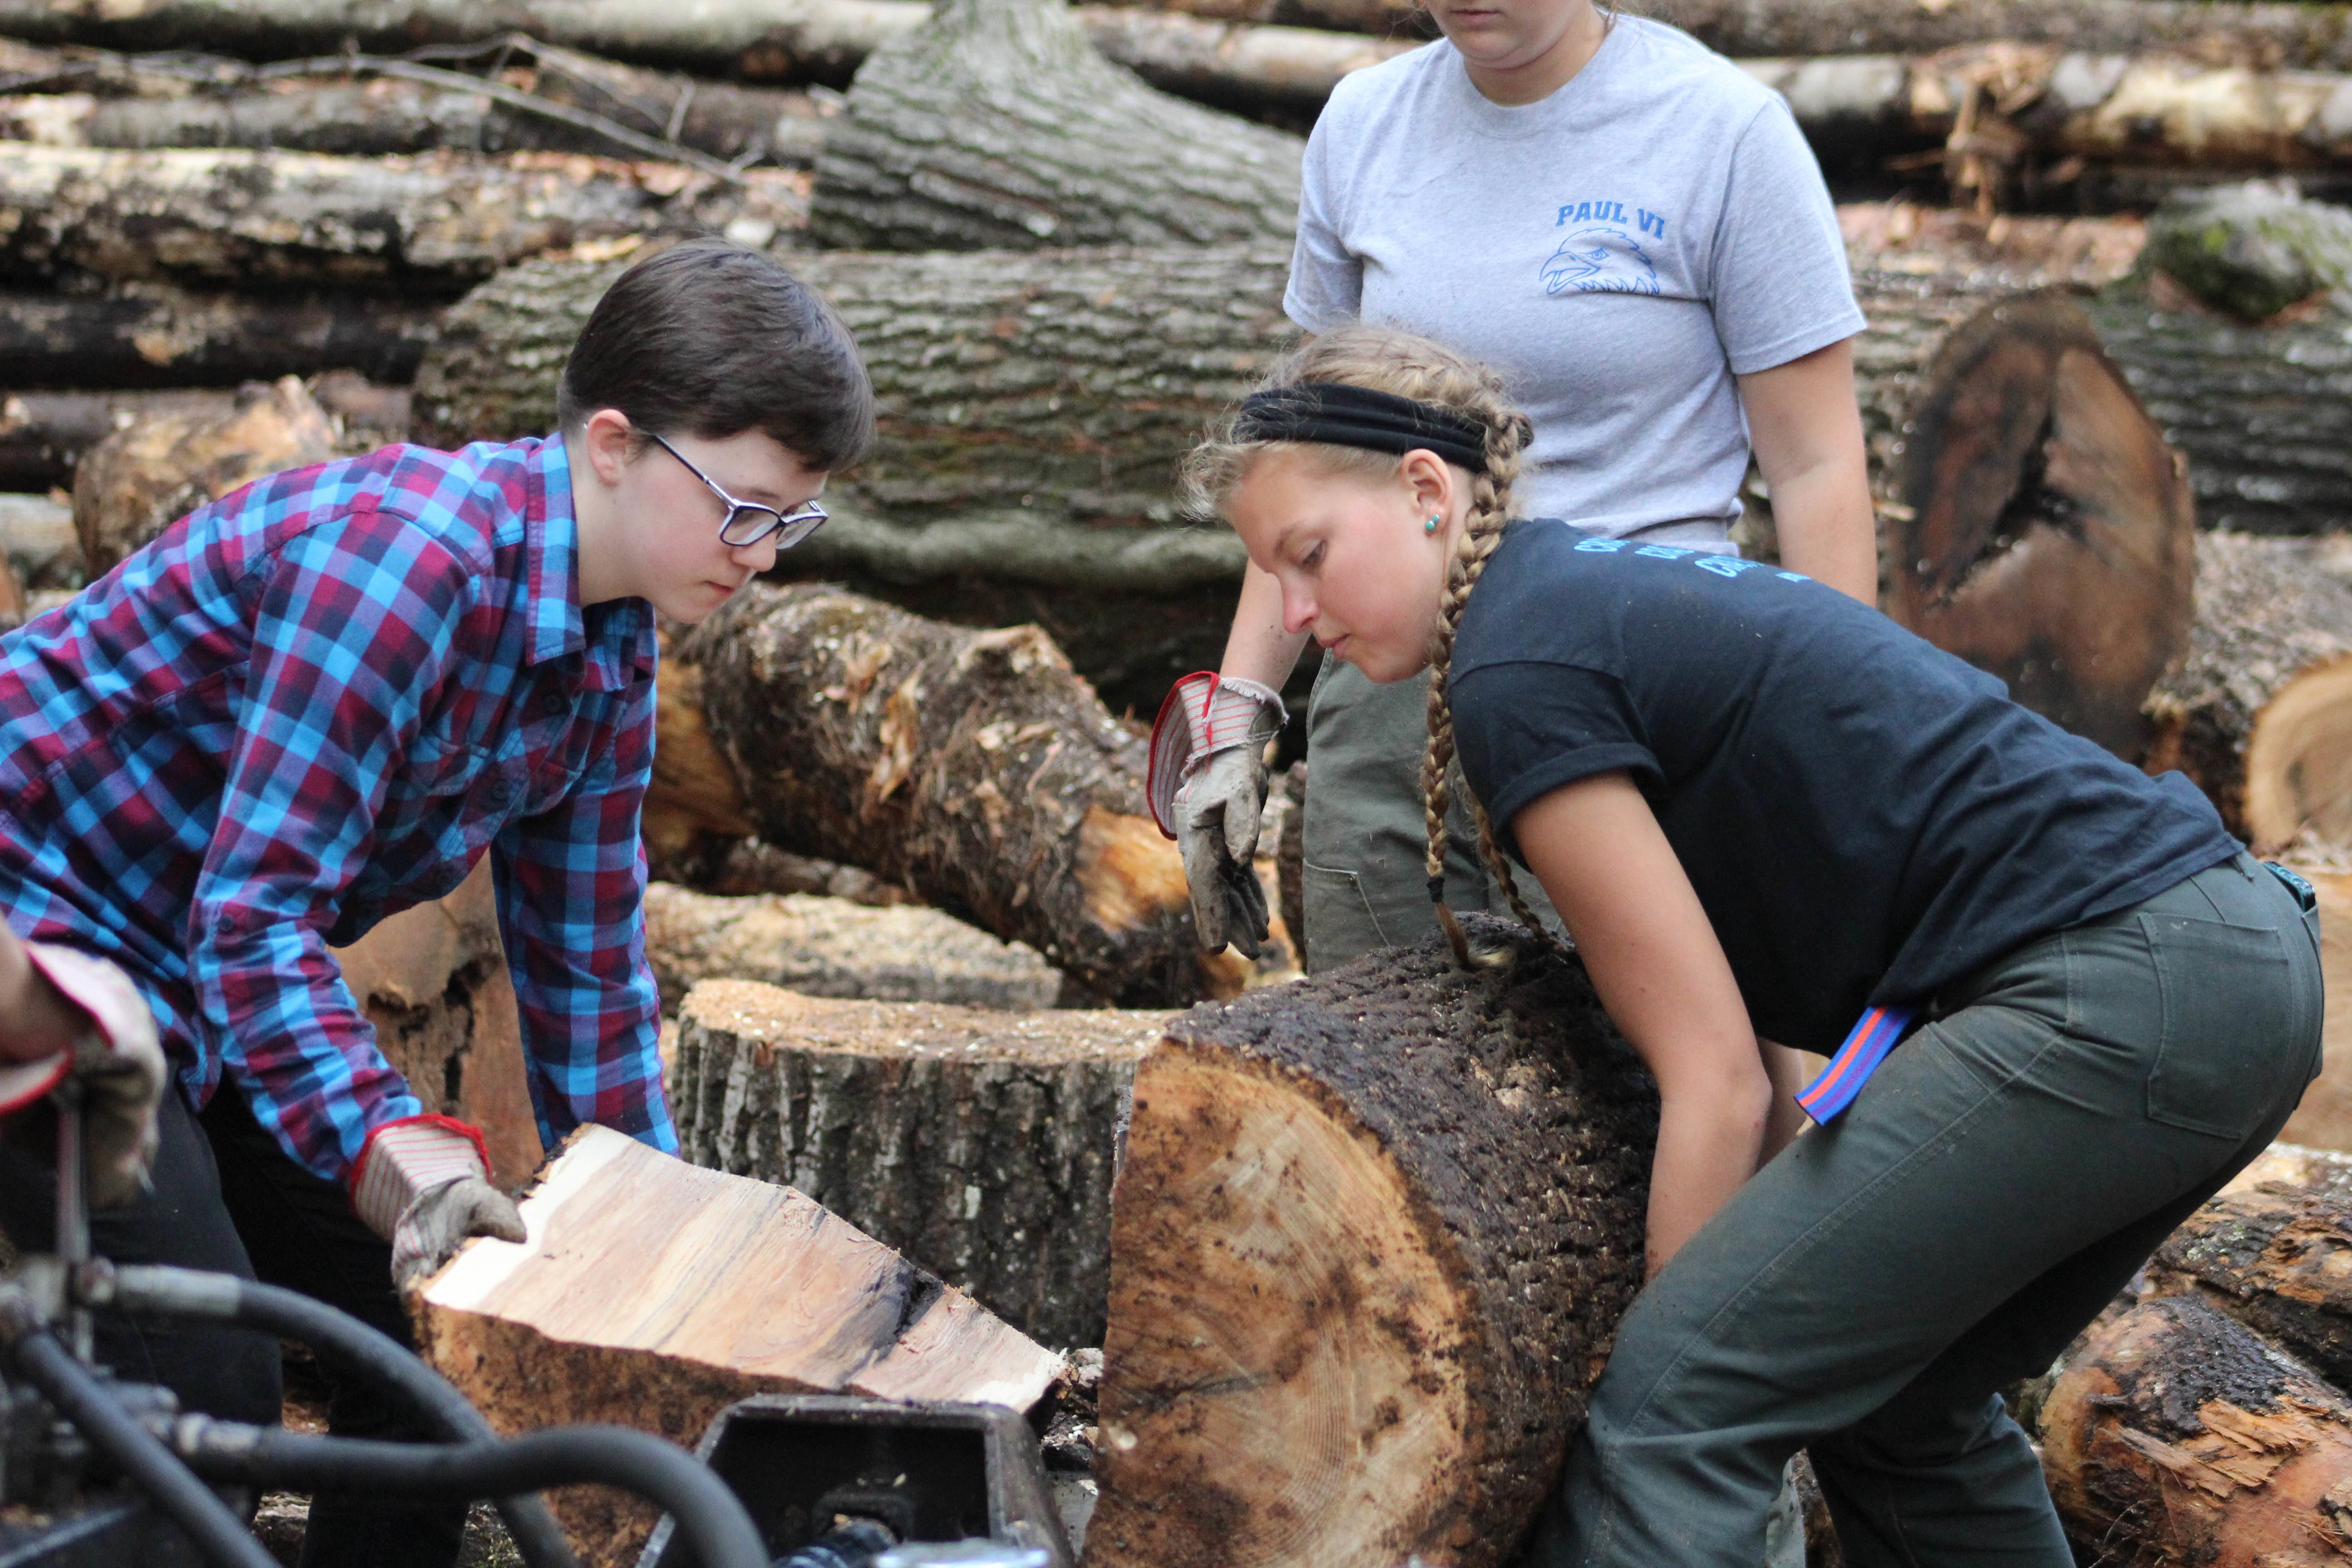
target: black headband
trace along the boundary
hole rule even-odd
[[[1307,383],[1254,393],[1244,399],[1234,426],[1234,438],[1242,441],[1302,441],[1340,445],[1401,455],[1422,448],[1475,473],[1486,470],[1486,427],[1481,422],[1438,406],[1383,392],[1339,383]]]

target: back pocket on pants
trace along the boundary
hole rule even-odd
[[[2315,1023],[2306,1026],[2300,982],[2277,931],[2166,914],[2142,914],[2139,919],[2151,949],[2161,997],[2162,1033],[2146,1091],[2150,1120],[2196,1131],[2241,1140],[2302,1092]]]

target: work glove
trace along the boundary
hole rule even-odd
[[[467,1238],[485,1235],[520,1244],[529,1236],[515,1202],[490,1184],[486,1149],[478,1130],[446,1116],[425,1115],[384,1123],[369,1133],[352,1181],[354,1208],[364,1223],[392,1244],[392,1273],[396,1286],[404,1291],[444,1266]]]
[[[1230,943],[1255,960],[1269,930],[1265,895],[1253,864],[1268,775],[1265,746],[1288,720],[1278,692],[1260,683],[1203,671],[1187,677],[1171,690],[1154,726],[1148,788],[1156,820],[1180,845],[1199,942],[1204,951],[1217,952]]]
[[[82,1087],[85,1195],[94,1210],[121,1206],[145,1192],[157,1145],[156,1110],[168,1076],[151,1007],[133,984],[113,963],[71,947],[26,942],[23,948],[32,966],[91,1023],[74,1046],[43,1059],[0,1068],[0,1116],[17,1110],[48,1093],[70,1074]]]

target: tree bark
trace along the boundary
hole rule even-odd
[[[845,248],[912,250],[1036,249],[1050,246],[1288,241],[1295,225],[1303,142],[1296,137],[1216,113],[1154,91],[1094,52],[1084,29],[1060,0],[949,0],[929,25],[879,47],[858,73],[843,112],[828,126],[811,205],[810,234],[821,245]]]
[[[2060,296],[2039,293],[1992,304],[1948,334],[1912,404],[1887,559],[1889,615],[1932,642],[2004,679],[2017,700],[2129,760],[2138,758],[2147,740],[2143,700],[2188,646],[2194,574],[2194,509],[2179,464],[2078,310]]]
[[[937,910],[918,906],[878,908],[814,895],[720,897],[653,882],[646,899],[646,947],[667,1012],[676,1012],[696,983],[711,980],[755,980],[812,996],[950,1005],[1010,1011],[1030,1011],[1055,1006],[1061,977],[1025,944],[1005,942]]]
[[[473,1240],[412,1300],[421,1352],[504,1434],[580,1422],[611,1422],[648,1430],[690,1447],[721,1407],[757,1392],[860,1393],[885,1398],[990,1403],[1024,1410],[1044,1394],[1060,1360],[798,1192],[696,1168],[593,1124],[573,1134],[520,1205],[531,1243]],[[587,1568],[618,1568],[635,1562],[658,1510],[631,1496],[569,1489],[550,1499]]]
[[[696,986],[682,1009],[674,1104],[686,1156],[699,1164],[790,1185],[958,1286],[1033,1337],[1057,1346],[1100,1344],[1108,1284],[1111,1183],[1135,1066],[1169,1018],[1165,1012],[1059,1011],[1020,1015],[938,1005],[818,1000],[755,983],[715,980]]]
[[[292,298],[184,291],[169,284],[143,280],[95,295],[0,291],[0,384],[16,387],[129,389],[233,386],[242,382],[350,368],[374,381],[405,383],[414,376],[436,329],[440,306],[370,295],[297,295]]]
[[[161,416],[118,431],[95,445],[77,466],[73,510],[86,572],[100,576],[192,510],[269,473],[325,461],[337,455],[341,433],[296,377],[270,384],[255,384],[243,391],[225,417],[200,413]]]
[[[2339,1389],[2352,1381],[2352,1195],[2338,1172],[2338,1180],[2306,1187],[2272,1182],[2227,1194],[2209,1203],[2167,1239],[2151,1263],[2151,1283],[2167,1292],[2193,1291],[2207,1303],[2294,1353]]]
[[[1621,1313],[1639,1287],[1654,1091],[1572,960],[1538,948],[1517,928],[1468,916],[1476,939],[1517,953],[1509,966],[1459,973],[1441,941],[1370,956],[1326,975],[1181,1016],[1137,1070],[1134,1113],[1114,1201],[1110,1313],[1101,1390],[1100,1500],[1088,1530],[1088,1561],[1104,1568],[1314,1563],[1315,1568],[1391,1568],[1412,1556],[1472,1568],[1506,1561],[1556,1477]]]
[[[2307,831],[2325,841],[2352,839],[2352,589],[2309,567],[2293,543],[2210,531],[2198,539],[2197,611],[2185,665],[2156,686],[2147,703],[2155,728],[2144,764],[2152,772],[2179,767],[2210,797],[2231,829],[2265,852]]]
[[[16,590],[78,590],[84,583],[79,543],[73,529],[70,504],[46,495],[0,493],[0,550]]]
[[[782,223],[797,201],[782,184],[737,192],[681,170],[557,155],[517,155],[499,162],[445,154],[425,160],[359,160],[299,153],[201,150],[117,152],[7,143],[0,162],[0,279],[16,280],[168,279],[265,290],[290,285],[451,296],[517,259],[594,239],[704,230],[740,217]]]
[[[2200,1564],[2201,1568],[2318,1568],[2339,1562],[2352,1515],[2352,1402],[2245,1327],[2190,1296],[2142,1303],[2085,1336],[2042,1406],[2043,1461],[2062,1518],[2078,1542],[2122,1546],[2134,1564]]]
[[[1032,626],[975,634],[919,618],[837,590],[799,587],[743,593],[680,643],[671,664],[700,668],[702,720],[741,791],[746,815],[763,838],[784,848],[860,865],[1001,937],[1026,942],[1089,994],[1126,1005],[1179,1005],[1204,994],[1239,991],[1248,973],[1242,959],[1197,952],[1180,858],[1142,811],[1144,740],[1115,721],[1050,640]]]

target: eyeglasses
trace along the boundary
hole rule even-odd
[[[786,513],[767,505],[739,500],[709,477],[666,439],[656,434],[649,437],[705,484],[729,509],[720,525],[719,537],[728,547],[738,549],[754,545],[775,533],[778,550],[789,549],[807,539],[828,520],[829,514],[814,500]]]

